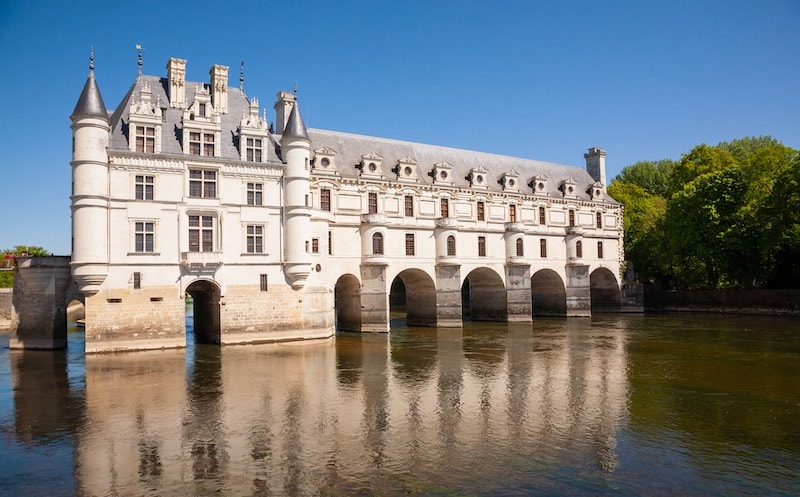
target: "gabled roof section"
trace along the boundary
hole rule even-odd
[[[289,137],[290,138],[299,138],[307,140],[310,140],[308,133],[301,116],[298,103],[296,101],[288,117],[286,126],[283,132],[283,138]]]
[[[95,117],[104,119],[108,122],[108,114],[97,84],[95,78],[93,69],[91,69],[78,101],[70,118],[74,121],[82,117]]]

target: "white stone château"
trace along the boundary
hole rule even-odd
[[[170,58],[165,77],[140,75],[115,109],[107,111],[95,80],[93,64],[73,114],[72,273],[86,304],[86,352],[185,346],[186,295],[192,296],[196,340],[221,344],[250,343],[330,337],[336,330],[389,332],[391,308],[405,312],[409,326],[459,327],[466,316],[474,320],[529,321],[538,315],[588,316],[592,310],[621,308],[622,206],[605,192],[605,152],[593,147],[585,154],[586,168],[338,132],[305,128],[294,92],[278,92],[273,126],[266,121],[267,111],[239,87],[228,87],[228,67],[212,65],[209,83],[186,81],[186,60]]]

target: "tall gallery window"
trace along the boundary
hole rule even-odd
[[[449,235],[446,241],[447,256],[455,256],[456,254],[456,243],[455,238],[453,235]]]
[[[147,253],[154,252],[154,222],[143,222],[135,222],[134,226],[135,236],[135,252],[140,253]]]
[[[138,200],[154,200],[154,177],[149,175],[135,175],[135,198]]]
[[[404,199],[405,204],[404,205],[405,217],[414,217],[414,197],[410,195],[406,195]]]
[[[331,212],[331,190],[324,188],[320,190],[320,209],[323,211]]]
[[[440,204],[440,214],[442,218],[448,218],[449,216],[449,200],[446,198],[442,198]]]
[[[189,170],[189,196],[197,198],[216,198],[216,190],[217,180],[215,171],[203,170]]]
[[[155,153],[155,128],[148,126],[135,126],[135,134],[136,152]]]
[[[258,206],[263,205],[263,183],[247,183],[247,205]]]
[[[484,221],[485,219],[485,205],[483,201],[478,201],[477,204],[476,208],[477,214],[477,220],[480,221]]]
[[[405,236],[405,255],[410,256],[415,255],[415,235],[406,233]]]
[[[189,252],[212,252],[214,248],[214,220],[213,216],[189,215]]]
[[[574,227],[575,225],[575,211],[571,209],[570,209],[568,213],[569,221],[569,225],[570,227]]]
[[[516,239],[515,243],[516,247],[516,256],[520,257],[524,256],[524,246],[523,237],[522,239],[521,237]]]
[[[602,213],[600,212],[596,212],[596,228],[598,228],[598,229],[602,228]]]
[[[383,235],[380,233],[376,233],[372,235],[373,254],[380,255],[384,254],[384,244]]]
[[[513,205],[509,205],[509,222],[516,222],[516,205],[511,204]]]
[[[263,253],[263,226],[259,225],[246,225],[246,252],[252,254]]]
[[[540,225],[545,225],[546,223],[546,211],[545,207],[541,206],[538,209],[538,215],[539,221],[538,221]]]
[[[370,192],[368,195],[368,214],[374,214],[378,212],[378,194],[374,192]]]
[[[603,248],[603,242],[599,242],[601,241],[597,242],[597,257],[598,259],[602,259],[604,257]]]
[[[547,246],[546,239],[540,239],[540,257],[545,258],[547,257]]]
[[[486,238],[483,236],[479,236],[478,239],[478,256],[485,257],[486,255]]]
[[[581,241],[577,241],[575,245],[576,257],[578,258],[582,258],[582,243]]]

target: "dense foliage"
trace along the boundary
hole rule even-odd
[[[0,250],[0,266],[12,265],[15,257],[28,256],[48,256],[52,254],[41,247],[35,246],[27,246],[19,245],[10,249]],[[13,287],[13,273],[10,271],[0,271],[0,288],[9,288]],[[8,255],[10,259],[5,258]]]
[[[750,287],[800,288],[800,152],[785,146],[770,137],[752,137],[721,143],[715,146],[698,145],[675,162],[670,160],[640,162],[626,167],[609,185],[609,193],[625,205],[624,229],[626,258],[633,263],[640,280],[654,282],[665,288],[705,288]]]

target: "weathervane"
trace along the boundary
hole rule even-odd
[[[93,71],[94,69],[94,54],[93,47],[90,47],[90,70]]]
[[[141,45],[136,43],[135,47],[138,52],[138,75],[140,76],[142,75],[143,57],[143,49]]]
[[[239,83],[240,81],[240,90],[243,91],[244,75],[244,63],[242,60],[241,64],[240,69]]]

